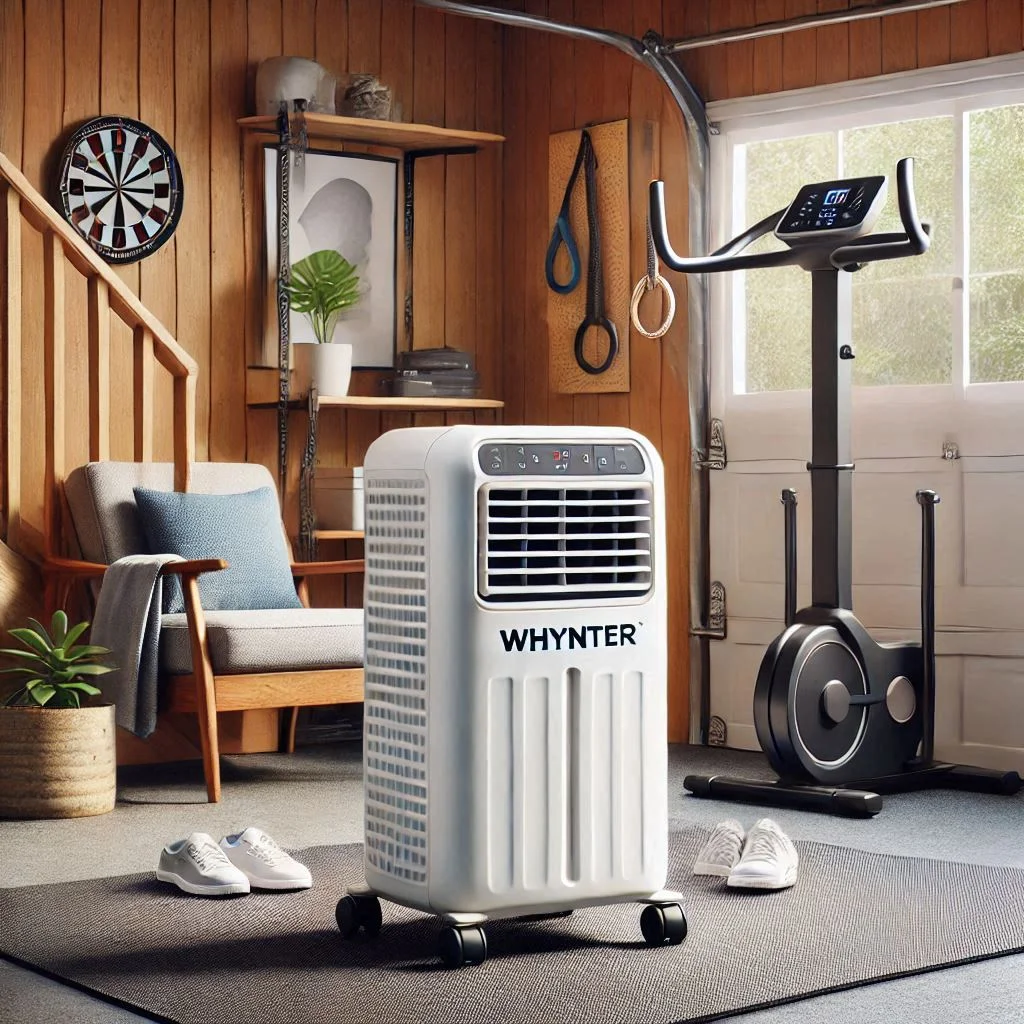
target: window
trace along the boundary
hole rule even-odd
[[[857,356],[853,369],[854,385],[868,388],[893,385],[946,386],[960,391],[974,385],[1024,381],[1024,60],[1017,56],[791,94],[785,97],[714,104],[709,114],[720,130],[713,140],[712,238],[716,245],[790,202],[803,183],[885,173],[890,179],[889,199],[874,231],[900,230],[893,175],[898,158],[914,156],[918,212],[933,225],[933,245],[923,257],[872,264],[854,275],[852,332]],[[721,275],[716,280],[732,395],[803,390],[810,386],[811,277],[797,267]],[[769,235],[758,243],[758,249],[777,248],[780,243]]]

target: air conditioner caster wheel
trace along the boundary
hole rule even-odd
[[[487,945],[486,936],[482,928],[474,926],[459,927],[447,926],[442,930],[439,940],[439,955],[445,966],[451,968],[482,963],[487,957]]]
[[[640,922],[643,935],[648,946],[655,947],[680,944],[687,935],[687,923],[681,907],[678,903],[666,903],[662,904],[649,904],[642,912]]]
[[[347,939],[353,937],[361,927],[370,936],[374,936],[380,931],[382,920],[382,913],[379,899],[375,896],[360,895],[356,896],[350,894],[343,897],[338,903],[336,909],[336,920],[342,936]]]

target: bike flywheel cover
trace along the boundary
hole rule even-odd
[[[826,783],[842,781],[842,769],[856,753],[863,739],[867,723],[869,707],[861,705],[851,705],[838,722],[825,711],[825,691],[840,683],[852,697],[867,694],[867,682],[859,660],[835,628],[823,625],[804,628],[793,634],[780,652],[773,689],[778,688],[777,698],[771,702],[771,726],[775,741],[786,762],[796,764],[815,780]]]

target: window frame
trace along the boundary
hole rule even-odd
[[[928,117],[953,116],[956,144],[963,155],[966,140],[966,113],[976,109],[1024,103],[1024,52],[999,57],[755,97],[714,102],[707,106],[711,126],[709,231],[712,251],[743,229],[745,196],[733,186],[738,165],[736,147],[751,143]],[[969,248],[965,219],[967,190],[966,161],[961,158],[954,169],[954,229],[953,363],[951,384],[854,387],[854,403],[870,408],[892,402],[896,392],[900,402],[918,406],[958,400],[968,405],[1019,402],[1024,394],[1024,382],[966,383],[969,354],[965,345],[968,312],[964,289]],[[709,275],[712,406],[725,411],[742,405],[745,411],[804,409],[808,391],[736,392],[735,317],[742,312],[742,290],[734,287],[734,274]],[[878,169],[891,177],[894,168]],[[780,197],[781,206],[793,197]]]

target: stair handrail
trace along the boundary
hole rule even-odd
[[[69,262],[88,282],[90,409],[90,458],[94,461],[109,457],[109,333],[111,312],[132,330],[136,385],[134,397],[135,436],[134,447],[136,461],[151,461],[153,444],[152,361],[156,360],[173,378],[173,453],[175,490],[188,491],[195,454],[195,419],[197,363],[115,272],[94,252],[5,154],[0,153],[0,253],[4,258],[0,273],[0,336],[3,340],[4,371],[3,423],[4,527],[10,544],[12,529],[20,529],[21,443],[21,374],[22,300],[21,231],[22,219],[43,236],[43,249],[46,448],[44,483],[43,533],[32,545],[45,560],[56,555],[59,487],[64,477],[64,265]]]

